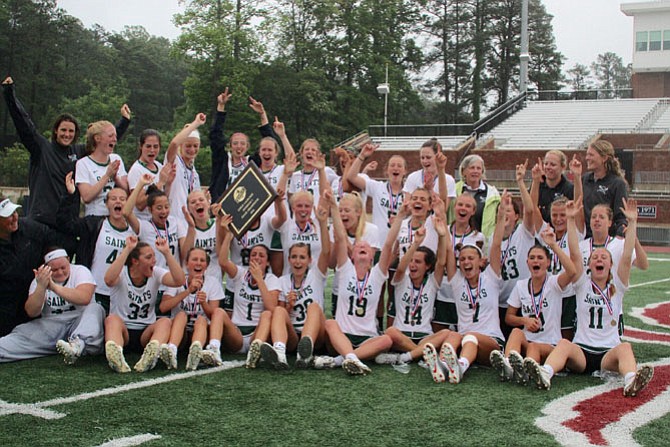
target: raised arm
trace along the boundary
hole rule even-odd
[[[127,259],[131,251],[137,246],[138,240],[136,235],[126,236],[126,242],[125,246],[107,270],[104,276],[104,282],[108,287],[112,287],[116,285],[120,279],[120,275]]]
[[[632,263],[632,256],[635,246],[635,242],[637,238],[637,222],[638,216],[637,207],[637,203],[635,199],[627,199],[623,198],[623,207],[621,208],[621,212],[628,221],[628,225],[626,229],[625,235],[623,252],[618,267],[618,276],[622,283],[627,286],[629,284],[630,274]]]
[[[425,226],[421,226],[416,232],[413,239],[412,243],[405,253],[401,258],[399,262],[393,279],[397,282],[401,281],[405,275],[405,272],[413,256],[416,251],[421,245],[425,239],[426,233]]]
[[[516,180],[521,196],[524,210],[523,211],[523,223],[527,231],[534,235],[542,226],[543,220],[540,212],[536,212],[537,205],[533,203],[531,196],[526,188],[525,181],[525,177],[527,168],[528,160],[526,159],[525,163],[516,165]]]
[[[440,149],[436,155],[437,174],[439,195],[445,205],[445,210],[449,208],[450,203],[450,199],[448,196],[446,173],[447,158],[445,154],[441,151],[441,145]]]
[[[579,202],[573,200],[567,202],[566,207],[567,223],[568,245],[570,253],[570,260],[572,261],[574,268],[574,274],[572,281],[574,282],[582,276],[583,270],[583,262],[581,252],[579,248],[579,243],[577,235],[577,228],[576,223],[578,214],[583,214],[583,206],[581,201]]]
[[[317,263],[317,267],[322,274],[326,275],[331,254],[331,245],[328,228],[328,220],[330,208],[329,199],[326,197],[322,197],[318,205],[316,212],[316,216],[319,223],[319,227],[321,244],[321,251]]]
[[[145,187],[153,182],[153,177],[151,174],[145,173],[140,178],[135,188],[127,199],[122,211],[123,215],[128,223],[136,234],[139,234],[140,230],[140,225],[139,221],[134,213],[134,210],[138,196],[145,193],[143,191]]]
[[[573,183],[574,187],[573,200],[577,203],[582,204],[583,202],[582,168],[582,164],[576,153],[570,163],[570,170],[573,174]],[[585,219],[582,205],[578,208],[582,211],[575,216],[575,222],[577,231],[584,233],[585,231]]]
[[[206,115],[203,113],[198,113],[193,121],[184,127],[172,140],[169,145],[165,158],[167,163],[174,163],[178,154],[178,150],[182,143],[187,139],[190,134],[206,122]]]
[[[364,162],[367,159],[373,155],[375,151],[379,146],[371,143],[366,143],[361,150],[358,156],[352,162],[346,174],[346,178],[348,182],[360,190],[365,192],[366,186],[366,180],[363,176],[359,175]]]
[[[407,208],[403,206],[394,220],[385,240],[382,248],[378,264],[381,271],[384,275],[388,275],[388,269],[393,259],[393,248],[398,236],[403,221],[407,215]]]
[[[434,277],[437,284],[441,283],[445,270],[447,251],[447,246],[451,246],[450,234],[446,222],[446,216],[433,216],[433,221],[434,227],[439,236],[436,260],[434,270]]]
[[[505,225],[507,217],[506,209],[512,206],[510,194],[504,189],[502,196],[500,205],[497,212],[496,225],[493,235],[490,251],[490,256],[489,260],[491,269],[495,272],[498,277],[501,273],[501,248]]]
[[[283,148],[284,154],[284,158],[290,156],[297,157],[293,147],[288,138],[285,130],[285,126],[283,122],[279,121],[278,117],[275,117],[272,128],[275,134],[279,137],[280,143]]]
[[[264,280],[264,273],[256,260],[250,260],[249,271],[251,275],[256,282],[263,301],[264,309],[272,311],[276,308],[278,304],[279,290],[269,290],[265,281]]]
[[[559,274],[558,282],[562,290],[571,282],[574,277],[575,271],[575,267],[573,262],[569,256],[563,251],[558,243],[557,243],[555,234],[553,228],[547,227],[541,232],[541,237],[544,242],[557,256],[560,262],[563,267],[563,271]]]
[[[39,141],[47,142],[46,138],[40,135],[35,126],[32,120],[24,108],[21,102],[16,98],[14,81],[10,76],[2,81],[3,91],[8,110],[18,134],[20,140],[32,156],[38,156],[41,150]]]
[[[156,249],[165,257],[169,271],[162,279],[162,284],[171,287],[176,287],[182,285],[187,281],[183,270],[179,262],[172,254],[167,240],[163,238],[157,238],[155,244]]]
[[[228,215],[224,215],[220,221],[220,227],[223,237],[218,258],[220,266],[229,278],[234,278],[237,274],[238,270],[236,265],[229,259],[230,247],[233,236],[228,227],[232,220],[232,216]]]
[[[186,236],[179,240],[179,244],[180,260],[183,265],[186,261],[186,258],[190,249],[195,246],[196,230],[195,222],[192,215],[188,210],[187,206],[182,206],[182,213],[185,221],[187,225],[187,229]]]

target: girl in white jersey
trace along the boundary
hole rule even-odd
[[[89,125],[86,136],[86,145],[88,156],[77,161],[75,172],[75,181],[80,193],[81,198],[85,205],[85,215],[106,215],[108,211],[105,207],[104,202],[108,191],[117,186],[128,191],[127,174],[121,157],[113,152],[116,145],[116,130],[113,124],[107,121],[99,121]]]
[[[134,351],[144,350],[142,356],[133,368],[137,371],[143,372],[153,368],[158,358],[160,345],[169,339],[171,323],[168,318],[162,318],[156,321],[155,307],[158,299],[158,289],[160,285],[175,287],[185,282],[185,275],[178,262],[171,254],[166,240],[161,238],[155,241],[156,249],[166,258],[169,271],[157,266],[154,251],[148,244],[139,242],[137,236],[129,236],[122,251],[106,272],[104,280],[111,293],[111,313],[105,320],[105,353],[110,366],[114,371],[122,373],[131,372],[123,354],[123,347],[127,346]]]
[[[285,370],[289,368],[286,358],[286,352],[297,351],[296,368],[308,368],[313,362],[313,351],[322,347],[325,339],[324,297],[331,246],[328,234],[327,221],[329,214],[328,199],[321,201],[316,214],[323,243],[317,261],[313,263],[309,244],[298,242],[289,247],[289,263],[292,271],[280,278],[281,288],[279,304],[272,312],[271,337],[273,344],[263,343],[261,350],[261,358],[267,363],[277,369]]]
[[[171,141],[166,152],[164,162],[167,165],[173,165],[175,170],[175,177],[169,189],[169,198],[171,215],[179,220],[183,219],[182,211],[182,207],[186,206],[188,194],[193,191],[201,189],[200,178],[194,164],[200,148],[200,135],[197,129],[206,122],[206,116],[204,113],[198,113],[192,123],[186,125]]]
[[[517,383],[527,384],[527,376],[523,364],[523,354],[538,361],[544,360],[561,338],[561,317],[564,289],[572,282],[575,271],[574,262],[581,262],[577,247],[577,240],[574,219],[574,206],[571,202],[572,212],[568,232],[568,243],[572,248],[570,258],[556,240],[555,234],[550,227],[544,229],[541,235],[546,245],[537,244],[528,251],[527,262],[532,277],[522,281],[518,281],[508,301],[509,306],[507,310],[506,321],[513,329],[505,347],[505,355],[499,350],[491,351],[490,362],[500,375],[502,381],[514,379]],[[561,274],[552,274],[549,270],[552,261],[551,253],[555,254],[563,267]],[[517,316],[520,310],[522,316]]]
[[[313,196],[315,208],[318,204],[318,201],[320,197],[337,176],[333,169],[325,166],[325,157],[321,150],[320,143],[315,139],[307,139],[302,144],[299,153],[302,166],[301,170],[293,173],[290,179],[289,190],[289,195],[293,194],[299,191],[309,191]]]
[[[402,354],[389,353],[379,354],[374,361],[378,363],[404,363],[421,358],[425,344],[442,345],[450,331],[444,330],[434,333],[431,325],[438,291],[445,269],[448,238],[448,231],[444,216],[435,215],[431,218],[439,237],[437,258],[430,248],[420,246],[425,235],[425,229],[421,229],[416,232],[414,241],[399,263],[392,282],[395,288],[395,298],[389,309],[389,327],[385,332],[393,341],[393,350]]]
[[[232,221],[232,216],[227,215],[222,218],[221,225],[224,230],[224,236],[219,255],[219,262],[231,285],[234,295],[231,303],[224,303],[225,309],[229,314],[234,325],[239,328],[243,337],[243,343],[238,352],[243,353],[248,353],[246,367],[255,369],[260,359],[260,348],[263,342],[269,338],[269,330],[272,310],[277,306],[280,289],[279,279],[269,271],[269,248],[264,245],[256,245],[250,249],[249,258],[249,267],[239,266],[233,263],[228,256],[231,240],[233,236],[227,227]]]
[[[104,281],[104,276],[108,268],[114,261],[125,245],[125,241],[128,236],[136,234],[127,222],[123,215],[123,208],[127,200],[127,192],[119,188],[114,188],[108,192],[105,205],[108,211],[108,216],[87,216],[83,218],[76,218],[68,213],[59,213],[57,217],[57,223],[64,232],[77,236],[79,240],[79,245],[77,251],[77,262],[89,268],[96,281],[95,299],[109,314],[110,304],[110,292]],[[79,199],[74,195],[75,187],[71,172],[66,175],[66,188],[69,196],[61,198],[60,208],[68,208],[68,204]]]
[[[340,295],[334,319],[325,322],[329,346],[340,355],[336,357],[318,357],[315,361],[314,368],[330,368],[341,366],[350,375],[366,375],[372,371],[360,360],[372,358],[382,352],[388,351],[393,342],[388,335],[379,335],[376,319],[376,311],[382,288],[388,276],[388,269],[392,256],[393,246],[402,221],[396,219],[385,241],[377,264],[373,268],[374,250],[367,241],[359,240],[354,243],[350,259],[347,247],[347,235],[343,225],[333,195],[329,192],[325,195],[331,203],[335,240],[334,250],[337,256],[337,268],[340,273],[339,280]]]
[[[455,199],[454,210],[455,219],[448,229],[452,246],[452,250],[457,260],[461,246],[470,245],[475,245],[483,250],[485,239],[483,233],[476,230],[473,220],[476,209],[476,202],[473,196],[468,193],[464,193]],[[458,322],[454,297],[450,293],[447,278],[443,276],[442,281],[438,294],[435,309],[435,314],[432,324],[434,333],[449,328],[455,328]]]
[[[160,135],[155,129],[144,129],[140,135],[139,140],[139,155],[137,160],[133,164],[128,172],[128,182],[131,193],[137,186],[140,179],[143,174],[151,174],[157,186],[160,190],[169,191],[170,186],[175,177],[176,173],[174,165],[169,165],[163,166],[157,159],[161,146],[161,140]],[[141,220],[149,220],[151,217],[149,212],[146,208],[146,202],[147,198],[146,191],[138,196],[136,204],[135,215]]]
[[[180,248],[183,244],[187,233],[186,225],[180,222],[170,214],[170,203],[165,193],[152,184],[153,180],[150,174],[144,174],[133,192],[129,197],[123,209],[124,216],[141,241],[147,243],[155,249],[157,258],[157,266],[167,268],[167,259],[158,252],[155,242],[160,238],[167,240],[171,255],[180,260]],[[145,185],[149,185],[147,203],[151,216],[149,221],[138,220],[133,211],[138,195]],[[181,220],[189,222],[183,216]]]
[[[220,348],[223,341],[225,348],[233,347],[232,352],[236,352],[242,344],[242,337],[240,332],[233,324],[225,311],[218,306],[224,295],[221,282],[213,276],[205,274],[211,259],[204,248],[192,247],[188,252],[186,259],[187,281],[182,287],[166,289],[160,304],[161,312],[170,312],[173,319],[169,341],[160,346],[160,357],[169,369],[177,369],[177,351],[186,333],[186,342],[190,341],[189,351],[186,366],[186,370],[196,370],[202,357],[209,329],[209,343],[207,347],[211,354],[206,363],[212,365],[222,365]]]
[[[403,188],[403,183],[406,172],[406,162],[403,156],[395,155],[388,160],[386,170],[387,180],[383,182],[371,179],[370,177],[359,174],[364,161],[373,155],[378,146],[371,144],[366,144],[347,171],[347,178],[350,183],[365,193],[372,201],[372,222],[377,226],[380,236],[380,240],[384,240],[391,226],[394,217],[398,214],[404,199]]]
[[[322,242],[320,224],[318,220],[313,218],[313,209],[314,207],[312,194],[306,191],[299,191],[292,195],[289,201],[292,213],[278,230],[280,234],[282,247],[290,247],[297,243],[301,242],[310,246],[310,252],[313,259],[318,259],[321,251]],[[288,252],[284,252],[283,270],[284,274],[290,273],[290,265],[288,257]]]
[[[458,261],[458,271],[451,243],[447,244],[447,273],[450,287],[455,298],[458,317],[458,332],[450,332],[440,350],[439,357],[434,345],[427,343],[424,348],[424,359],[429,366],[434,381],[438,383],[443,382],[448,378],[450,383],[459,383],[470,365],[475,361],[488,366],[491,350],[500,349],[505,340],[500,328],[498,305],[499,294],[502,287],[500,249],[505,225],[509,219],[507,208],[512,207],[510,194],[504,191],[491,246],[489,265],[482,271],[484,263],[482,252],[477,246],[467,245],[461,248]],[[460,346],[460,358],[456,353]]]
[[[423,144],[419,152],[422,169],[413,172],[409,174],[404,184],[403,191],[409,195],[418,188],[425,188],[432,192],[436,193],[445,204],[445,209],[449,209],[450,200],[456,197],[455,181],[453,177],[445,172],[447,162],[447,158],[442,152],[442,146],[434,137]]]
[[[574,284],[577,297],[577,326],[573,343],[562,338],[541,367],[534,359],[526,358],[525,365],[528,373],[539,389],[550,389],[552,375],[568,366],[571,371],[578,373],[590,373],[598,369],[619,372],[624,378],[623,396],[634,396],[649,383],[653,375],[653,367],[645,365],[638,368],[630,342],[621,342],[618,330],[618,317],[623,304],[623,297],[629,286],[632,254],[635,244],[637,225],[637,210],[636,201],[623,199],[622,210],[628,222],[623,250],[616,274],[612,271],[613,265],[612,254],[605,248],[596,248],[590,256],[588,266],[591,274],[586,273],[579,262],[576,266],[576,278]]]

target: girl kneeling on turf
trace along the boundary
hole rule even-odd
[[[500,348],[504,342],[504,337],[500,328],[498,308],[498,297],[503,284],[501,276],[501,243],[508,214],[507,209],[512,206],[510,194],[504,191],[491,244],[489,265],[481,272],[484,262],[481,249],[475,245],[464,245],[459,252],[459,270],[457,270],[456,261],[451,243],[447,244],[447,279],[455,300],[458,319],[458,332],[450,332],[440,350],[439,356],[434,346],[430,342],[424,346],[424,359],[429,366],[434,382],[445,382],[447,374],[450,383],[459,383],[464,373],[475,360],[483,364],[488,364],[491,351]],[[457,350],[460,346],[460,357],[457,357]]]
[[[605,248],[595,248],[590,256],[588,266],[590,274],[586,273],[580,263],[576,263],[576,278],[574,285],[577,298],[577,327],[573,342],[562,339],[541,366],[531,358],[525,359],[525,365],[530,377],[540,389],[550,389],[552,375],[568,366],[572,372],[589,373],[599,369],[619,372],[624,378],[623,396],[634,396],[649,383],[653,375],[653,367],[646,365],[638,368],[630,342],[621,343],[618,329],[619,315],[623,305],[623,298],[629,283],[632,255],[635,244],[637,224],[637,210],[636,201],[632,199],[624,200],[622,209],[628,221],[623,250],[616,272],[612,271],[613,262],[611,253]]]
[[[267,363],[278,369],[284,370],[289,368],[285,353],[297,350],[296,368],[306,368],[312,365],[313,359],[313,350],[322,346],[325,339],[325,317],[323,312],[324,298],[331,244],[329,239],[327,222],[329,214],[329,203],[327,198],[321,198],[316,214],[319,223],[321,248],[316,264],[313,263],[309,244],[302,242],[295,243],[289,248],[288,257],[291,273],[280,277],[281,288],[279,303],[272,313],[271,328],[271,337],[273,344],[265,343],[261,346],[261,358]]]
[[[169,339],[171,323],[167,317],[156,320],[155,306],[157,301],[159,285],[175,287],[185,282],[185,275],[178,262],[171,253],[167,241],[162,238],[156,239],[155,247],[165,258],[169,271],[156,266],[156,257],[151,246],[145,243],[139,242],[136,236],[127,236],[124,248],[106,272],[104,279],[110,290],[110,314],[105,320],[105,353],[110,366],[114,371],[125,373],[131,371],[123,355],[123,347],[127,345],[133,350],[141,351],[144,346],[143,355],[133,368],[137,371],[143,372],[154,367],[158,357],[160,344],[165,342]]]
[[[160,306],[161,313],[171,311],[173,320],[169,342],[161,345],[160,357],[169,369],[177,369],[177,348],[181,344],[185,331],[192,336],[186,366],[186,370],[196,370],[201,359],[202,349],[206,341],[209,327],[209,344],[206,348],[212,350],[214,355],[213,364],[218,365],[222,364],[220,353],[221,340],[224,330],[224,326],[231,328],[232,324],[229,318],[223,309],[219,307],[219,303],[224,297],[223,289],[220,281],[214,276],[205,275],[210,262],[209,256],[203,248],[194,247],[189,250],[186,256],[187,283],[178,288],[171,288],[165,291]]]
[[[513,328],[505,348],[505,355],[499,350],[491,351],[490,362],[499,373],[502,381],[514,379],[518,384],[527,384],[527,376],[524,367],[522,354],[537,361],[545,360],[561,338],[561,319],[563,295],[574,278],[575,263],[581,263],[575,221],[575,206],[571,201],[569,208],[567,231],[568,245],[571,258],[562,250],[551,226],[544,229],[541,234],[546,246],[537,244],[528,251],[527,264],[532,278],[517,282],[508,301],[506,321]],[[550,253],[554,253],[562,266],[562,273],[553,275],[548,272],[553,258]],[[519,309],[522,316],[517,316]]]

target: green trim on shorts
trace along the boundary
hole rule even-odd
[[[282,251],[281,233],[280,232],[275,230],[272,237],[270,249],[272,251]]]
[[[238,328],[244,337],[245,336],[252,334],[256,329],[256,326],[238,326]]]
[[[373,338],[369,336],[363,336],[345,333],[344,335],[347,337],[352,344],[354,348],[357,348],[363,343],[369,339]]]
[[[417,344],[424,338],[432,334],[421,332],[420,332],[402,331],[402,335],[403,334],[411,339],[413,343]]]
[[[438,301],[436,300],[434,305],[435,313],[432,322],[439,324],[446,325],[458,325],[458,317],[455,303],[450,302]]]
[[[95,301],[103,307],[105,311],[105,315],[107,316],[109,315],[110,307],[110,296],[108,295],[103,294],[95,293]]]
[[[599,355],[604,354],[614,348],[599,347],[595,347],[582,344],[578,343],[575,344],[578,346],[585,351],[586,351],[592,354]]]

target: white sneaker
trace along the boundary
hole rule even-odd
[[[194,341],[191,345],[189,349],[189,353],[187,358],[186,369],[192,371],[196,370],[198,366],[201,359],[202,346],[199,341]]]
[[[442,383],[446,381],[446,377],[443,368],[439,361],[437,352],[435,348],[431,343],[427,343],[424,347],[423,352],[423,358],[426,365],[427,365],[433,379],[437,383]]]
[[[105,343],[105,352],[110,368],[115,371],[119,373],[126,373],[131,371],[131,370],[124,357],[123,352],[121,347],[113,341],[110,340]]]
[[[246,368],[251,369],[256,368],[260,360],[262,341],[258,339],[252,341],[250,345],[245,365]]]
[[[296,368],[302,369],[306,369],[312,366],[314,362],[313,351],[313,342],[310,336],[303,336],[298,343],[297,348],[297,355],[295,365]]]
[[[448,378],[450,383],[455,384],[460,383],[462,376],[459,363],[457,355],[452,345],[448,343],[444,343],[441,348],[439,356],[439,360],[444,363],[445,368],[448,373]]]
[[[399,353],[392,353],[386,352],[388,353],[382,353],[378,354],[375,358],[375,363],[378,364],[394,365],[400,363],[399,359],[400,355]]]
[[[513,380],[518,384],[526,386],[529,380],[527,371],[524,366],[524,359],[519,353],[515,351],[511,351],[508,358],[510,365],[513,370]]]
[[[63,357],[65,364],[72,365],[76,362],[81,355],[82,351],[81,345],[75,341],[70,342],[63,340],[59,340],[56,344],[56,349]]]
[[[270,365],[277,370],[283,370],[285,371],[289,369],[289,366],[286,360],[286,356],[279,353],[273,346],[268,343],[262,343],[260,350],[261,359],[265,362]]]
[[[214,348],[208,345],[201,353],[201,359],[206,365],[211,366],[219,366],[223,365],[221,354],[219,348]]]
[[[527,357],[524,361],[524,365],[529,377],[536,385],[537,389],[542,389],[549,390],[551,386],[551,380],[548,371],[536,362],[534,359]]]
[[[639,367],[632,381],[624,387],[623,391],[623,395],[627,397],[633,397],[649,383],[653,377],[654,371],[653,367],[649,365],[644,365]]]
[[[498,350],[494,350],[490,353],[490,357],[489,359],[492,366],[499,374],[501,381],[510,381],[513,375],[513,370],[508,361],[502,352]]]
[[[159,357],[159,353],[160,343],[156,340],[151,340],[145,347],[142,355],[138,362],[134,366],[135,371],[140,372],[145,372],[154,368]]]
[[[159,355],[161,360],[165,363],[167,369],[169,370],[173,369],[177,370],[177,353],[176,349],[172,350],[168,344],[161,344],[160,351]]]
[[[331,369],[335,368],[335,361],[333,357],[329,356],[318,356],[314,358],[314,361],[313,365],[315,369]]]
[[[341,367],[350,375],[366,375],[371,373],[371,369],[366,365],[358,359],[345,359]]]

